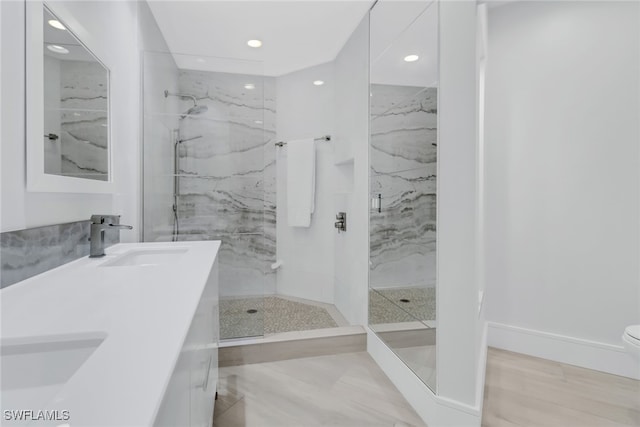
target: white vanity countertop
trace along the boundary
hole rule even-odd
[[[2,313],[2,340],[23,339],[29,341],[39,337],[76,335],[107,336],[100,345],[63,387],[49,408],[2,408],[43,410],[48,409],[69,410],[71,426],[146,426],[152,424],[220,247],[220,241],[196,242],[119,244],[106,249],[107,256],[95,259],[85,257],[3,289],[0,293]],[[168,247],[189,249],[177,262],[167,265],[100,267],[130,250]],[[48,425],[38,421],[36,425]]]

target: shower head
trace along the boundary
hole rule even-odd
[[[194,105],[181,115],[181,120],[188,116],[202,114],[208,111],[208,106],[200,106],[197,104],[197,100],[195,96],[190,94],[172,93],[165,89],[164,94],[165,98],[169,96],[174,96],[184,98],[190,98],[193,102]]]
[[[208,107],[204,105],[194,105],[193,107],[189,108],[185,114],[184,113],[183,118],[187,116],[193,115],[197,115],[202,114],[208,111]]]

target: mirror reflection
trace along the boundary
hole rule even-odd
[[[105,181],[109,181],[109,173],[108,70],[85,47],[51,11],[44,7],[43,33],[44,95],[44,172],[50,174]]]
[[[438,18],[436,1],[430,4],[406,2],[378,2],[371,14],[370,181],[371,193],[370,232],[369,322],[372,330],[434,391],[436,386],[436,252],[437,154]],[[395,23],[393,30],[388,23]]]

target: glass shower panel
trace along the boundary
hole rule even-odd
[[[370,230],[369,321],[371,328],[432,390],[436,390],[436,278],[437,184],[437,84],[438,80],[437,21],[437,2],[410,4],[406,2],[381,2],[371,12],[371,29],[370,166],[370,189],[371,193]],[[391,31],[390,23],[396,23],[395,31]]]
[[[262,65],[258,62],[196,56],[146,52],[144,58],[144,75],[155,77],[145,81],[144,194],[144,241],[220,240],[222,244],[219,256],[220,294],[220,331],[222,339],[264,335],[263,315],[265,287],[275,287],[275,277],[267,266],[275,257],[275,204],[265,192],[275,186],[275,168],[264,154],[275,138],[275,116],[265,113],[265,91],[265,85],[273,85],[274,81],[262,76]],[[162,81],[157,77],[159,64],[166,73]]]

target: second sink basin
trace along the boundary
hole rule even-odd
[[[140,249],[132,250],[121,255],[116,258],[101,265],[104,267],[131,266],[155,266],[171,264],[178,262],[183,255],[188,251],[188,248],[152,248],[148,249]]]
[[[86,361],[107,337],[105,333],[96,333],[85,336],[71,336],[7,339],[0,340],[0,360],[2,371],[1,391],[2,395],[2,410],[43,409],[52,400],[65,384]]]

